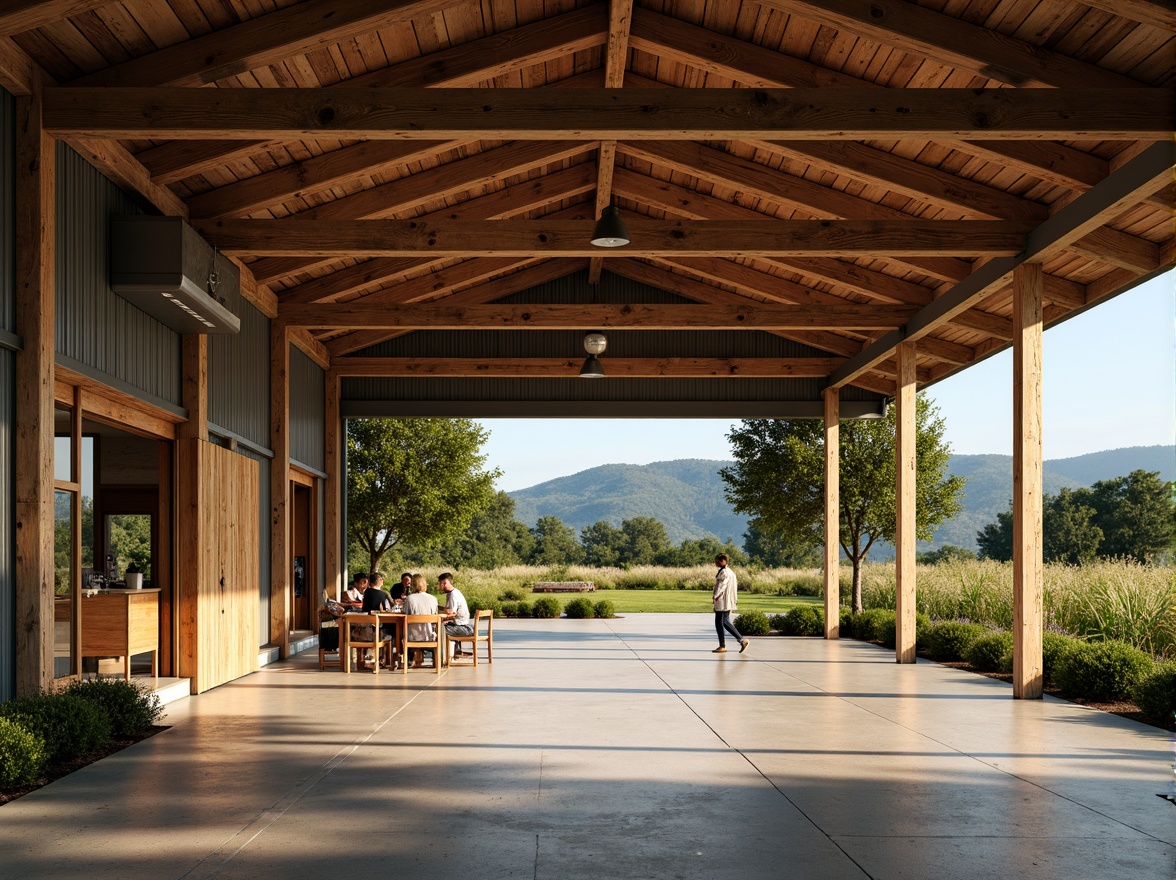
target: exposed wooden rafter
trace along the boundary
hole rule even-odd
[[[521,377],[578,377],[583,358],[570,359],[550,358],[352,357],[337,359],[335,367],[340,376]],[[607,376],[634,378],[823,378],[842,361],[835,358],[630,358],[602,357]]]

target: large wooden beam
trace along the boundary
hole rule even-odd
[[[826,639],[839,639],[840,601],[840,523],[839,452],[840,391],[836,388],[826,388],[823,393],[824,401],[824,541],[823,570],[825,623],[824,632]]]
[[[54,434],[54,411],[56,170],[54,142],[41,127],[41,88],[36,82],[29,96],[16,99],[16,179],[15,190],[16,332],[23,344],[15,356],[14,449],[15,538],[14,594],[15,634],[15,689],[20,696],[48,689],[54,677]]]
[[[1042,629],[1043,625],[1043,562],[1042,349],[1042,275],[1040,263],[1025,263],[1014,272],[1014,321],[1017,331],[1013,346],[1013,553],[1014,648],[1013,697],[1023,699],[1039,699],[1043,693]]]
[[[578,220],[452,221],[444,219],[414,220],[329,220],[211,220],[194,224],[204,238],[226,253],[256,256],[512,256],[632,258],[664,255],[683,256],[912,256],[932,254],[959,256],[1008,256],[1022,251],[1030,226],[1020,222],[895,220],[891,221],[786,221],[782,220],[734,221],[635,219],[628,224],[633,243],[621,248],[600,248],[590,245],[591,227]]]
[[[402,330],[481,330],[562,329],[581,330],[587,327],[640,330],[701,329],[783,330],[817,328],[858,329],[884,329],[902,324],[914,311],[901,306],[827,305],[808,307],[749,302],[746,306],[678,304],[470,305],[423,304],[403,305],[374,305],[342,303],[279,306],[278,322],[290,327],[395,329]]]
[[[1119,167],[1101,182],[1058,211],[1029,235],[1027,248],[1015,257],[990,260],[962,282],[924,308],[900,331],[885,334],[836,371],[831,378],[831,384],[839,386],[852,382],[853,378],[889,356],[904,339],[920,339],[988,297],[1006,288],[1015,269],[1028,262],[1042,262],[1115,219],[1145,198],[1167,186],[1176,160],[1176,144],[1165,140],[1155,144]]]
[[[333,369],[328,369],[325,376],[324,425],[325,490],[324,509],[325,576],[324,594],[339,600],[344,588],[345,549],[343,514],[346,474],[344,458],[345,442],[345,426],[341,416],[340,375]]]
[[[896,663],[915,663],[916,589],[915,579],[916,479],[916,380],[915,371],[916,355],[914,343],[907,342],[899,346],[897,352],[898,369],[896,403],[895,467],[896,475]]]
[[[1176,5],[1170,0],[1083,0],[1085,5],[1154,27],[1163,31],[1170,32],[1176,22]]]
[[[569,358],[350,357],[334,359],[334,370],[339,376],[409,377],[577,377],[584,358],[577,356]],[[633,378],[823,378],[841,362],[841,358],[710,358],[688,357],[622,358],[602,356],[601,361],[607,376]]]
[[[791,140],[900,138],[933,139],[938,137],[1031,140],[1134,140],[1166,137],[1172,128],[1172,90],[1164,88],[1088,89],[780,89],[378,89],[344,88],[283,90],[278,102],[270,89],[69,88],[54,89],[45,99],[45,128],[57,136],[170,139],[234,138],[433,139],[463,137],[492,139],[691,140]]]
[[[290,484],[290,349],[289,328],[278,320],[271,323],[270,354],[270,443],[273,456],[270,463],[270,556],[269,631],[270,643],[279,646],[281,660],[288,656],[291,618],[291,584],[292,572]]]

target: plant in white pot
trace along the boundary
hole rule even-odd
[[[143,586],[143,573],[141,573],[136,563],[132,562],[128,565],[125,574],[125,581],[127,588],[136,589],[141,589]]]

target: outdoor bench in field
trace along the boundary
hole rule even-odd
[[[596,590],[595,584],[590,582],[574,581],[569,581],[565,582],[535,582],[532,592],[539,593],[568,592],[587,592]]]

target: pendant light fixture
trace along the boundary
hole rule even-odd
[[[595,226],[591,244],[600,247],[611,248],[624,246],[630,244],[630,238],[616,206],[611,205],[604,208]]]
[[[607,347],[607,339],[605,335],[599,332],[590,332],[585,335],[583,344],[588,356],[585,360],[579,374],[581,378],[603,378],[605,374],[597,356],[603,353]]]

